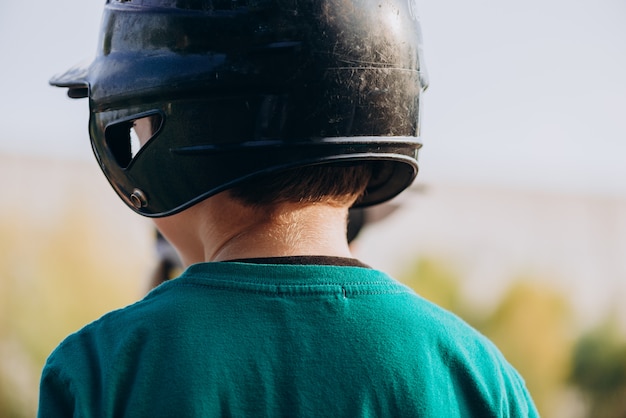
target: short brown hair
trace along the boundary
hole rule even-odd
[[[277,203],[327,203],[337,205],[350,205],[363,194],[372,176],[373,169],[371,165],[366,163],[353,163],[349,164],[331,164],[306,166],[259,176],[238,185],[230,189],[231,196],[248,206],[264,206]]]

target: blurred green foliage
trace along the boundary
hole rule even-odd
[[[603,418],[621,418],[626,417],[626,339],[615,318],[609,317],[606,321],[583,335],[577,343],[574,349],[572,367],[570,374],[570,381],[584,393],[589,407],[589,416]]]

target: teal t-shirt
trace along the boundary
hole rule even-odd
[[[50,356],[42,374],[39,411],[41,417],[475,417],[532,417],[538,415],[521,378],[490,342],[457,317],[416,295],[413,291],[379,271],[361,267],[313,265],[286,265],[228,262],[191,265],[179,278],[162,284],[137,303],[108,314],[66,338]]]

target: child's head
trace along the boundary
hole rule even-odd
[[[390,199],[410,185],[417,173],[417,154],[421,144],[419,137],[420,96],[427,84],[423,68],[420,32],[413,1],[327,0],[320,2],[295,2],[288,0],[232,1],[108,0],[105,8],[100,45],[96,58],[88,67],[76,68],[52,80],[52,84],[69,88],[70,97],[90,97],[90,133],[94,153],[113,188],[129,207],[147,217],[161,217],[175,214],[225,190],[243,202],[258,205],[276,201],[329,202],[371,205]],[[135,125],[139,144],[135,146],[131,132]]]

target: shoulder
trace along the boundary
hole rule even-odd
[[[489,416],[495,411],[501,412],[502,416],[535,417],[537,413],[522,377],[506,359],[498,348],[485,336],[461,318],[416,294],[409,289],[406,293],[401,293],[384,310],[392,334],[389,338],[396,342],[403,342],[396,366],[400,372],[418,378],[417,385],[425,396],[438,400],[448,397],[445,402],[464,405],[479,416]]]
[[[388,309],[392,318],[401,327],[400,331],[408,338],[413,338],[416,346],[429,352],[429,355],[436,355],[440,361],[448,367],[457,368],[469,363],[476,373],[481,369],[490,370],[510,366],[499,350],[488,338],[457,315],[425,299],[411,290],[397,299],[393,306],[389,305]]]
[[[114,356],[130,339],[137,340],[159,325],[159,316],[166,316],[170,304],[168,292],[158,291],[153,291],[144,298],[128,306],[107,313],[101,317],[67,336],[55,349],[50,355],[46,363],[46,368],[53,370],[59,369],[65,371],[69,369],[75,372],[80,371],[81,367],[89,367],[94,363]]]
[[[97,382],[102,382],[114,375],[121,368],[133,362],[133,357],[143,352],[143,348],[150,346],[151,336],[159,332],[161,325],[161,318],[166,318],[173,305],[170,292],[157,289],[136,303],[110,312],[69,335],[57,346],[47,359],[42,374],[42,389],[56,385],[58,390],[63,390],[86,397],[86,391],[98,387]]]

